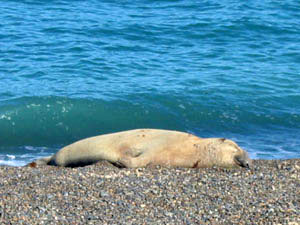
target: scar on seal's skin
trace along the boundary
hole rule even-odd
[[[198,168],[198,165],[199,161],[195,161],[197,162],[193,164],[192,168]]]

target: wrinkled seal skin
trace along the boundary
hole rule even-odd
[[[200,138],[191,134],[176,131],[152,129],[138,129],[109,134],[92,137],[78,141],[63,148],[53,155],[48,157],[39,159],[28,166],[43,165],[51,165],[67,167],[72,167],[83,166],[95,163],[101,160],[106,160],[121,167],[126,167],[130,168],[143,167],[150,165],[156,165],[176,167],[180,167],[199,168],[216,166],[223,167],[250,167],[252,162],[247,153],[234,142],[230,140],[222,138]]]

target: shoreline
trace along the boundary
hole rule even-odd
[[[253,169],[236,168],[234,169],[214,168],[197,169],[156,167],[150,168],[126,169],[119,169],[106,162],[100,162],[94,165],[76,168],[62,168],[47,166],[40,166],[36,168],[4,166],[0,166],[0,220],[1,224],[118,224],[270,224],[300,224],[300,159],[287,159],[285,160],[253,160]]]

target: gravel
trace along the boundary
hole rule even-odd
[[[289,160],[254,160],[254,164],[252,169],[239,168],[235,169],[214,168],[204,169],[170,168],[158,167],[131,169],[119,169],[106,162],[100,162],[94,165],[77,168],[63,168],[48,166],[40,166],[36,168],[0,166],[0,224],[125,224],[243,224],[300,224],[300,159],[293,159]]]

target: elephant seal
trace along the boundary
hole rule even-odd
[[[63,148],[53,155],[48,157],[39,159],[28,165],[32,167],[39,165],[51,165],[67,167],[72,167],[83,166],[95,163],[101,160],[106,160],[121,167],[135,168],[138,167],[145,167],[149,165],[156,165],[178,167],[199,168],[216,166],[223,167],[251,167],[252,161],[248,156],[247,152],[242,149],[233,141],[223,138],[200,138],[191,134],[177,131],[153,129],[138,129],[97,136],[88,138],[78,141]]]

